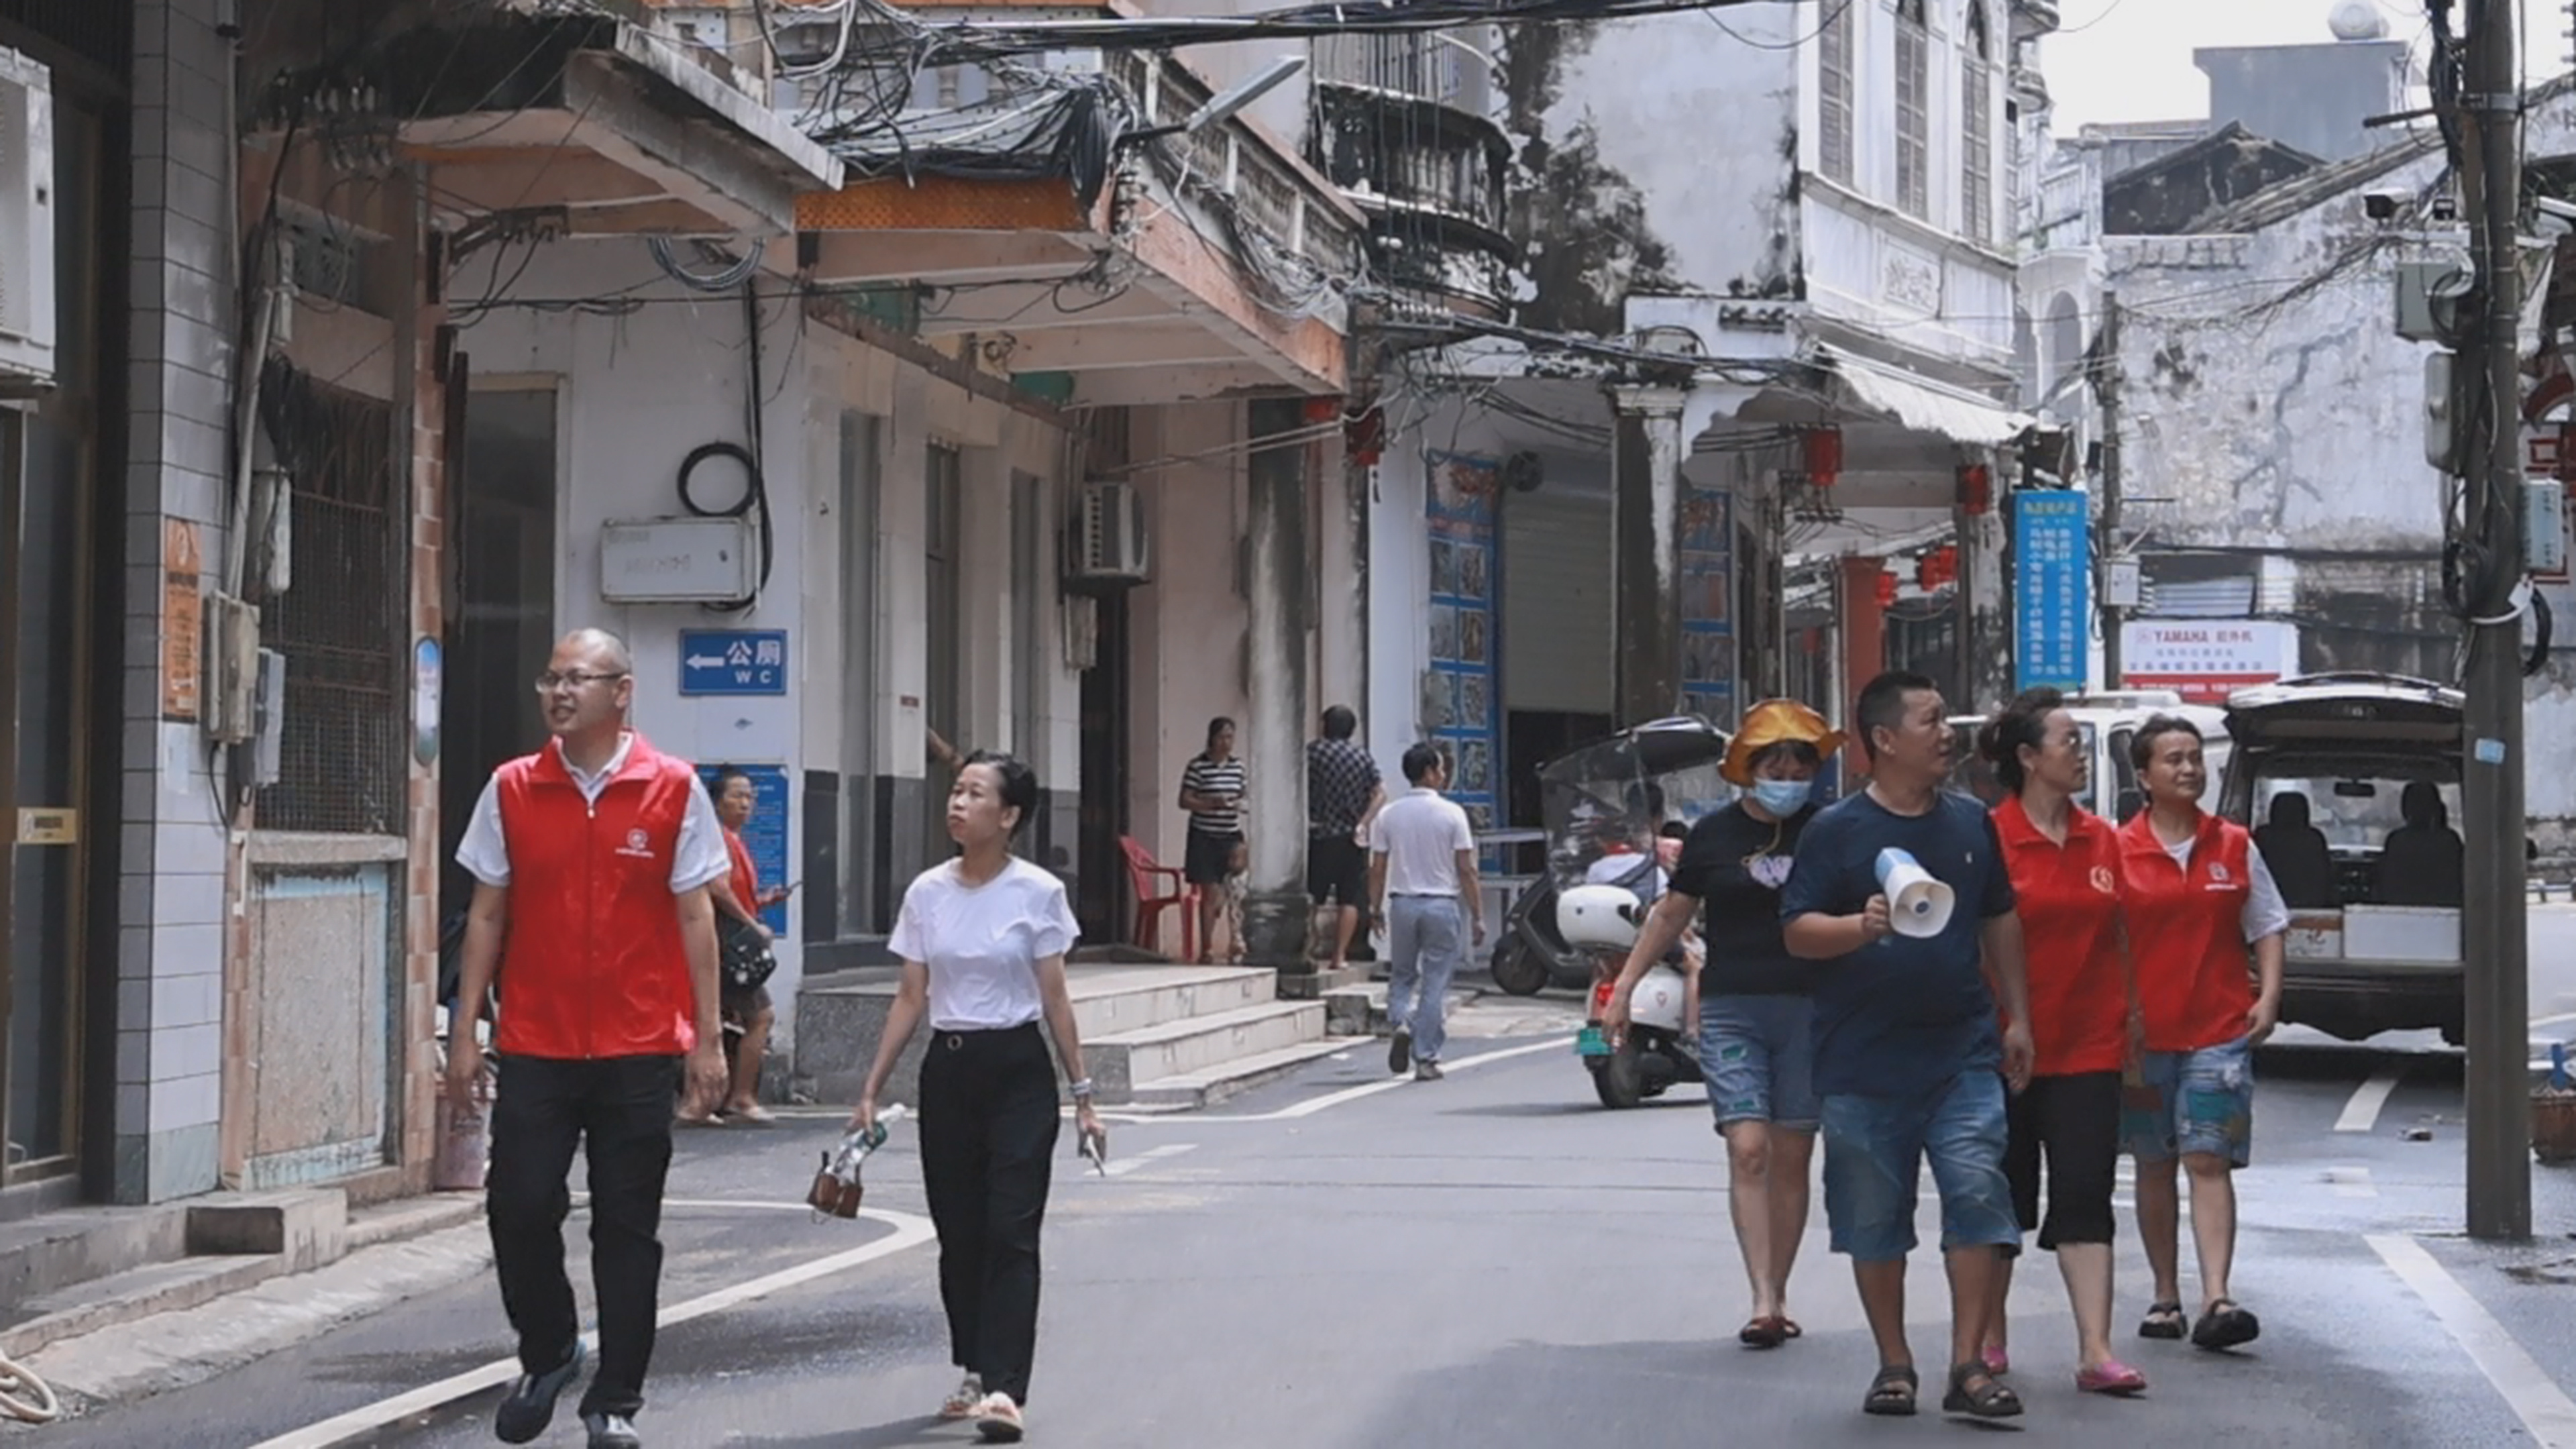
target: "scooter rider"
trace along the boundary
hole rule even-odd
[[[1693,825],[1667,890],[1650,915],[1604,1011],[1604,1028],[1614,1042],[1627,1030],[1635,986],[1705,910],[1706,962],[1699,968],[1699,1059],[1719,1133],[1728,1141],[1731,1215],[1752,1290],[1752,1312],[1737,1338],[1746,1348],[1772,1349],[1802,1333],[1786,1309],[1786,1286],[1807,1220],[1818,1107],[1812,1083],[1812,968],[1788,956],[1778,901],[1800,833],[1815,813],[1811,787],[1822,762],[1844,740],[1815,710],[1792,700],[1770,700],[1748,710],[1720,772],[1745,795]]]

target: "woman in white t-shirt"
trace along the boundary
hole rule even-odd
[[[1018,1442],[1034,1352],[1040,1272],[1039,1244],[1061,1118],[1048,1036],[1068,1073],[1080,1132],[1103,1142],[1066,983],[1064,956],[1079,935],[1060,880],[1010,853],[1011,840],[1039,803],[1039,784],[1028,766],[1007,756],[979,752],[965,760],[949,799],[946,823],[962,854],[921,874],[908,887],[889,945],[903,963],[901,984],[852,1126],[863,1130],[876,1122],[878,1097],[925,1014],[934,1035],[920,1071],[921,1154],[925,1189],[940,1245],[940,1282],[954,1359],[965,1377],[939,1411],[945,1420],[974,1420],[986,1442]]]

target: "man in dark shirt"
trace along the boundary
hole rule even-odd
[[[1307,895],[1319,906],[1329,899],[1337,905],[1331,969],[1343,970],[1367,895],[1368,855],[1364,844],[1368,829],[1385,799],[1379,770],[1367,751],[1354,741],[1358,718],[1347,706],[1335,705],[1322,715],[1322,737],[1310,743],[1307,750],[1309,828]]]
[[[1929,1157],[1942,1206],[1944,1248],[1952,1292],[1953,1340],[1943,1411],[1992,1418],[2020,1414],[2021,1402],[1981,1363],[1985,1309],[2002,1248],[2020,1241],[2003,1162],[2007,1138],[2005,1092],[2026,1083],[2032,1062],[2021,932],[2001,850],[1989,817],[1972,799],[1943,793],[1951,740],[1939,687],[1920,675],[1890,672],[1872,681],[1861,693],[1854,720],[1873,765],[1868,787],[1820,813],[1802,835],[1781,900],[1787,950],[1816,966],[1815,1071],[1827,1157],[1824,1176],[1833,1250],[1849,1255],[1882,1364],[1863,1406],[1876,1415],[1914,1413],[1916,1379],[1904,1325],[1904,1261],[1914,1246],[1918,1172]],[[1905,852],[1955,893],[1955,909],[1937,934],[1896,935],[1877,862],[1889,850]],[[1997,991],[2014,1025],[1997,1032]]]

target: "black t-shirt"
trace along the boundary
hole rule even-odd
[[[1817,810],[1811,806],[1776,824],[1757,820],[1739,803],[1705,815],[1690,829],[1669,888],[1699,899],[1704,905],[1701,929],[1707,955],[1701,975],[1701,994],[1766,995],[1811,993],[1817,965],[1792,958],[1785,947],[1780,898],[1800,835]]]

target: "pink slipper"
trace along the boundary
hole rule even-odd
[[[2138,1371],[2116,1360],[2109,1360],[2096,1367],[2081,1368],[2075,1379],[2080,1392],[2113,1395],[2131,1395],[2143,1392],[2148,1386],[2145,1377]]]

